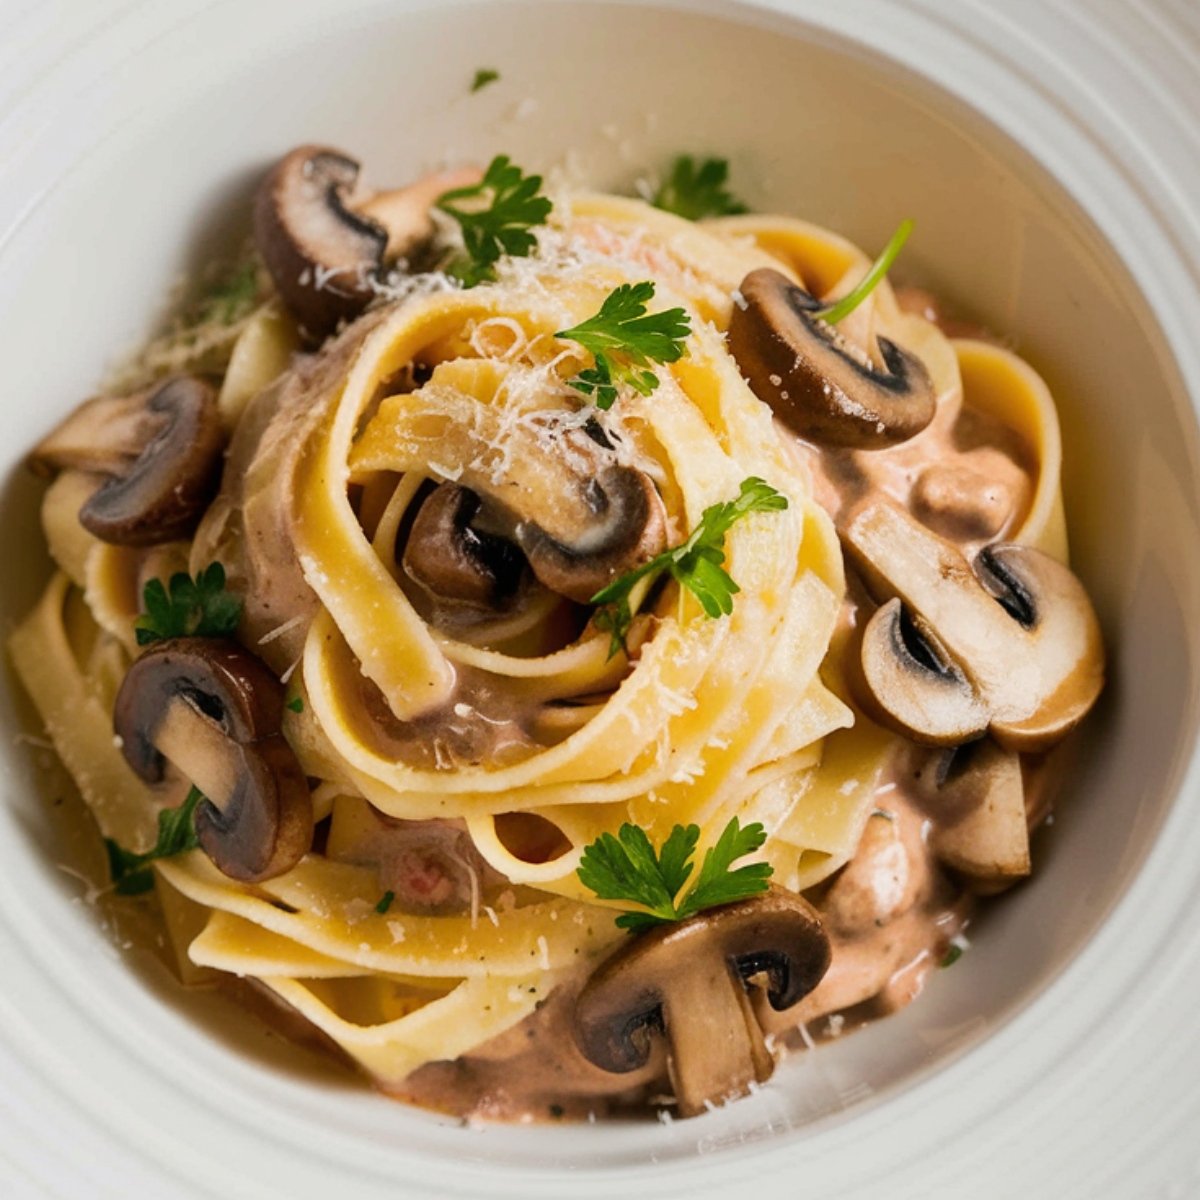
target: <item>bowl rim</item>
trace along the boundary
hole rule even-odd
[[[1153,144],[1121,136],[1115,101],[1081,79],[1066,74],[1049,84],[1037,53],[1038,33],[1060,28],[1055,14],[1032,16],[1020,28],[972,0],[947,13],[915,0],[861,0],[835,7],[802,0],[660,0],[656,7],[761,23],[792,33],[805,28],[836,38],[840,47],[862,47],[924,77],[1017,143],[1049,176],[1059,181],[1066,160],[1073,174],[1070,195],[1122,260],[1156,319],[1197,409],[1200,403],[1200,353],[1189,339],[1192,319],[1200,310],[1200,229],[1187,203],[1188,180],[1162,147],[1196,140],[1184,127],[1189,97],[1200,100],[1200,86],[1178,73],[1171,96],[1158,96],[1154,110],[1165,131]],[[756,1174],[786,1174],[823,1142],[822,1157],[853,1155],[859,1118],[890,1127],[888,1142],[895,1169],[904,1179],[918,1177],[917,1148],[905,1157],[899,1127],[919,1127],[922,1114],[955,1095],[955,1128],[942,1136],[964,1135],[1036,1087],[1047,1096],[1069,1094],[1069,1080],[1088,1076],[1087,1061],[1097,1038],[1119,1043],[1121,1029],[1134,1020],[1150,1020],[1169,983],[1176,995],[1200,980],[1200,939],[1169,932],[1149,943],[1139,933],[1138,910],[1152,889],[1162,892],[1180,924],[1200,907],[1200,884],[1187,884],[1200,841],[1183,798],[1200,792],[1200,763],[1194,744],[1171,804],[1137,874],[1093,937],[1032,1000],[985,1040],[904,1087],[911,1115],[884,1121],[880,1105],[856,1107],[852,1116],[816,1123],[776,1146],[760,1143],[726,1155],[732,1162],[754,1153]],[[122,10],[118,0],[103,0],[91,10],[114,18],[101,37],[81,44],[44,70],[0,119],[0,164],[8,160],[11,179],[30,148],[29,128],[51,129],[66,105],[97,85],[141,46],[221,7],[212,0],[186,0],[164,15],[146,1]],[[1065,1018],[1071,999],[1102,981],[1113,951],[1133,945],[1139,968],[1169,957],[1173,965],[1151,994],[1102,1009],[1083,1027]],[[599,1194],[620,1174],[623,1188],[640,1186],[643,1167],[514,1178],[511,1194],[552,1195],[565,1178],[577,1195]],[[701,1159],[660,1168],[647,1185],[662,1196],[664,1169],[673,1189],[701,1188],[712,1168]],[[21,226],[21,189],[0,189],[0,255]],[[0,940],[35,970],[51,970],[45,946],[20,943],[6,922]],[[26,1052],[46,1075],[66,1083],[65,1063],[34,1036]],[[494,1165],[466,1165],[459,1181],[439,1180],[463,1194],[486,1180],[497,1195]],[[1111,52],[1117,35],[1101,23],[1094,42],[1083,46],[1098,61]],[[1013,1050],[1032,1041],[1054,1051],[1049,1061],[1013,1062]],[[122,1118],[91,1113],[113,1136],[128,1140],[134,1132]],[[969,1081],[977,1073],[1004,1083],[984,1098]],[[434,0],[411,0],[386,7],[390,13],[434,7]],[[329,11],[335,0],[302,0],[305,14]],[[60,81],[67,70],[86,80],[63,95]],[[122,31],[138,30],[135,47],[121,50]],[[1200,1043],[1192,1040],[1188,1063],[1200,1066]],[[9,1033],[20,1024],[9,1007],[2,1022]],[[385,10],[377,0],[363,0],[362,10]],[[280,1149],[290,1152],[303,1143],[293,1137]],[[927,68],[936,58],[940,73],[934,79]],[[479,0],[452,0],[459,7]]]

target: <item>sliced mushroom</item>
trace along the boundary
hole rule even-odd
[[[728,333],[729,348],[755,395],[770,406],[776,417],[795,433],[822,445],[879,448],[901,443],[924,429],[932,420],[937,402],[931,378],[921,360],[885,337],[877,338],[881,367],[816,315],[821,307],[817,299],[774,269],[758,268],[747,275],[740,285],[740,302],[734,305]]]
[[[284,302],[310,341],[318,344],[342,322],[354,319],[377,294],[373,285],[385,263],[414,256],[435,232],[429,210],[439,194],[477,179],[476,171],[431,175],[410,186],[354,201],[360,170],[359,162],[332,148],[306,144],[291,151],[270,171],[257,191],[254,216],[256,245]]]
[[[913,790],[923,809],[934,818],[929,841],[933,853],[946,865],[972,880],[978,890],[995,891],[1029,874],[1031,867],[1027,816],[1020,756],[1004,749],[988,738],[951,749],[922,753],[912,768]]]
[[[607,1071],[625,1074],[646,1064],[652,1032],[662,1033],[668,1042],[670,1070],[681,1115],[695,1115],[711,1105],[745,1094],[753,1083],[768,1080],[775,1066],[745,989],[747,981],[764,974],[769,1002],[776,1011],[793,1005],[817,985],[830,964],[830,945],[816,912],[800,897],[777,888],[760,896],[706,911],[678,924],[662,926],[632,940],[601,965],[584,986],[577,1001],[574,1020],[576,1040],[589,1061]]]
[[[545,436],[523,427],[510,434],[502,467],[489,469],[471,465],[459,479],[488,501],[472,522],[476,529],[509,538],[524,552],[537,579],[550,590],[584,604],[612,580],[651,559],[666,548],[666,511],[651,478],[639,469],[619,463],[614,453],[583,429],[564,430],[547,445]]]
[[[1084,717],[1098,696],[1103,680],[1103,647],[1097,619],[1082,584],[1064,565],[1031,547],[1002,543],[986,547],[970,564],[955,545],[942,540],[890,501],[869,501],[850,515],[841,536],[875,598],[884,601],[863,631],[861,658],[863,701],[881,720],[919,742],[955,746],[989,732],[1008,749],[1038,750],[1059,740]]]
[[[123,397],[102,397],[86,401],[37,446],[29,458],[31,468],[44,475],[60,469],[76,469],[108,477],[81,507],[78,518],[85,528],[103,541],[121,545],[147,546],[190,535],[219,486],[224,442],[215,393],[207,383],[190,376],[171,378],[150,392]]]
[[[196,809],[195,825],[200,844],[218,868],[231,878],[251,882],[270,878],[291,868],[310,847],[314,825],[308,782],[292,749],[280,732],[284,698],[283,686],[259,660],[231,640],[205,638],[181,638],[160,643],[136,660],[124,678],[114,705],[114,727],[127,762],[142,779],[152,783],[162,781],[169,760],[207,797]]]
[[[473,528],[471,522],[481,508],[478,495],[454,484],[441,484],[423,501],[411,528],[401,561],[407,573],[439,600],[457,602],[477,608],[497,609],[516,594],[525,570],[525,558],[511,541]]]

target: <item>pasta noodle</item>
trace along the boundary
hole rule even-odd
[[[837,907],[881,816],[908,829],[917,807],[888,804],[914,741],[864,701],[857,659],[873,572],[857,563],[846,580],[847,496],[891,496],[943,532],[962,516],[936,478],[918,495],[912,480],[929,465],[1001,458],[1011,484],[997,528],[949,539],[971,551],[1003,539],[1066,561],[1057,417],[1043,382],[1012,353],[984,340],[950,340],[884,279],[838,328],[845,347],[901,346],[925,365],[937,413],[927,432],[875,456],[878,468],[796,437],[763,400],[735,349],[743,280],[767,269],[825,302],[851,291],[871,264],[860,249],[833,233],[791,218],[745,215],[695,222],[620,196],[564,192],[530,253],[500,259],[493,282],[462,288],[437,271],[410,278],[310,353],[313,332],[260,276],[259,303],[230,337],[194,338],[222,374],[215,407],[228,444],[221,487],[186,533],[121,545],[88,529],[79,514],[111,473],[56,459],[42,519],[58,570],[10,645],[17,669],[104,836],[137,855],[154,848],[160,816],[186,803],[191,785],[216,798],[224,776],[209,762],[209,784],[148,735],[174,767],[149,782],[113,738],[114,710],[140,662],[149,584],[219,565],[242,606],[236,639],[282,686],[281,734],[312,796],[303,853],[274,873],[232,868],[194,846],[152,862],[168,931],[192,981],[242,976],[322,1032],[382,1087],[427,1104],[494,1115],[595,1110],[663,1086],[662,1057],[632,1075],[601,1076],[562,1031],[579,988],[627,939],[579,870],[588,847],[630,822],[659,847],[679,825],[697,827],[697,863],[732,824],[761,824],[775,887],[806,895],[834,934],[834,976],[841,943],[869,940],[875,926]],[[724,567],[738,589],[730,611],[713,619],[699,594],[673,580],[637,584],[623,650],[592,605],[530,576],[528,561],[503,599],[489,605],[440,597],[408,557],[436,496],[483,497],[476,536],[489,546],[572,545],[574,513],[605,479],[640,481],[661,508],[661,546],[677,547],[747,480],[763,480],[787,505],[745,515],[724,532]],[[683,355],[654,362],[654,388],[629,388],[604,412],[574,386],[590,357],[563,333],[589,320],[616,291],[649,282],[656,311],[681,309],[690,327]],[[924,906],[909,951],[942,953],[968,911],[940,866],[913,854],[900,863]],[[555,1042],[556,1080],[539,1076],[503,1038],[525,1025]],[[879,988],[838,980],[836,1006],[809,995],[805,1019],[869,1001]],[[528,1075],[504,1102],[484,1098],[492,1059]],[[201,703],[209,724],[187,740],[230,739],[227,701]],[[475,1062],[472,1087],[448,1088],[443,1065]],[[237,735],[246,763],[275,734]],[[586,535],[566,556],[573,571],[588,555]],[[979,891],[1008,881],[978,869]],[[684,1089],[677,1042],[670,1075]],[[193,368],[176,345],[170,369]]]

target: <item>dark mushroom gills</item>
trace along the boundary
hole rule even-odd
[[[761,267],[748,274],[739,286],[740,300],[734,304],[727,341],[739,369],[753,391],[792,432],[821,446],[880,448],[903,442],[923,430],[934,417],[936,398],[930,376],[921,360],[885,337],[878,338],[880,366],[819,317],[820,301],[779,272]]]
[[[218,638],[181,638],[160,643],[135,661],[123,680],[114,705],[114,729],[128,764],[149,784],[163,781],[169,761],[207,798],[196,810],[195,825],[200,844],[216,866],[229,877],[250,882],[271,878],[291,868],[312,845],[313,817],[308,783],[295,754],[281,733],[284,693],[282,685],[260,661],[236,643]]]
[[[1008,543],[989,545],[970,563],[955,545],[936,536],[893,502],[872,500],[852,512],[841,532],[844,545],[880,606],[863,631],[861,657],[862,702],[886,723],[917,742],[956,746],[989,732],[1007,749],[1033,751],[1049,747],[1078,723],[1096,700],[1103,682],[1104,653],[1098,622],[1083,586],[1067,567],[1032,547]]]
[[[580,992],[575,1009],[575,1035],[583,1054],[595,1065],[609,1072],[628,1073],[648,1062],[651,1036],[660,1032],[669,1045],[669,1068],[680,1115],[687,1117],[746,1093],[753,1083],[768,1080],[775,1066],[747,993],[747,981],[762,978],[770,1005],[778,1011],[793,1005],[817,985],[830,963],[830,945],[816,912],[800,897],[775,888],[757,897],[706,910],[682,922],[660,926],[629,941],[596,970]]]

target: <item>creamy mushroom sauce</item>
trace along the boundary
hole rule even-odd
[[[939,823],[950,819],[915,786],[915,767],[929,751],[913,745],[892,758],[884,772],[855,857],[830,880],[806,894],[821,915],[832,945],[832,964],[819,986],[790,1009],[774,1011],[759,988],[753,992],[756,1016],[778,1052],[797,1049],[898,1010],[912,1001],[967,927],[978,894],[997,887],[954,880],[940,865],[929,844]],[[897,447],[881,451],[822,450],[782,432],[814,479],[818,498],[834,517],[871,492],[884,492],[908,507],[920,520],[971,554],[1021,524],[1034,493],[1033,455],[1012,432],[984,413],[945,403],[927,430]],[[600,1071],[579,1053],[572,1028],[574,1000],[591,967],[561,985],[531,1017],[456,1061],[430,1063],[410,1075],[397,1098],[464,1118],[533,1121],[606,1115],[672,1103],[663,1040],[655,1039],[648,1065],[625,1076]],[[1031,829],[1048,813],[1047,764],[1027,757],[1023,763],[1027,814]],[[863,589],[851,586],[842,622],[857,623]]]

